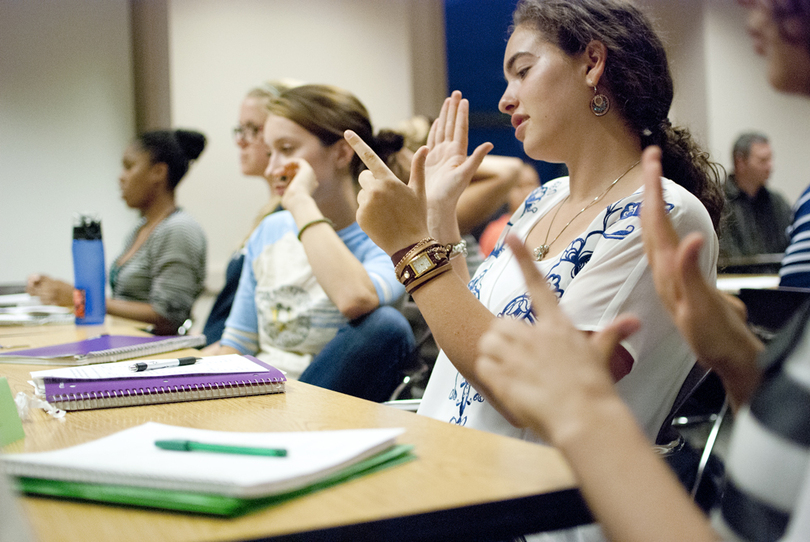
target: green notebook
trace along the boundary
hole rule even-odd
[[[287,433],[232,433],[168,426],[151,422],[92,442],[53,452],[6,455],[0,464],[5,471],[18,478],[18,488],[25,493],[65,498],[231,517],[241,515],[415,459],[410,445],[395,445],[394,440],[402,429],[380,429]],[[288,457],[259,457],[221,453],[167,451],[156,448],[153,441],[169,437],[235,445],[283,447],[288,450]]]

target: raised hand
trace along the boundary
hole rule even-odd
[[[427,200],[429,229],[432,235],[444,241],[455,241],[458,236],[456,222],[456,208],[459,197],[470,182],[485,156],[493,147],[491,143],[485,143],[476,148],[472,155],[467,156],[469,121],[469,102],[463,98],[459,91],[455,91],[444,102],[439,116],[433,124],[428,136],[427,146],[429,151],[424,164],[425,187]]]
[[[313,195],[319,184],[315,174],[312,168],[306,160],[297,158],[291,160],[284,167],[282,172],[279,176],[279,183],[288,182],[282,196],[281,203],[284,208],[292,212],[296,205],[311,200]]]
[[[357,220],[360,226],[378,246],[390,255],[428,236],[424,172],[424,164],[428,149],[424,146],[416,152],[413,158],[409,183],[406,185],[394,175],[379,156],[353,131],[347,130],[344,137],[368,168],[359,175],[361,190],[358,194],[358,203]]]
[[[703,277],[697,260],[704,241],[699,234],[693,233],[681,240],[667,216],[661,183],[661,151],[656,147],[648,147],[642,155],[642,168],[645,184],[645,193],[641,213],[642,233],[645,249],[657,292],[679,330],[696,354],[700,362],[716,371],[723,380],[734,402],[738,404],[745,401],[758,382],[759,373],[756,367],[756,357],[764,346],[747,327],[744,311],[737,300],[731,300]]]
[[[598,333],[586,333],[575,328],[558,306],[556,298],[536,268],[528,251],[519,240],[511,236],[505,240],[521,266],[531,296],[537,324],[529,326],[519,320],[497,319],[479,343],[479,357],[475,366],[478,381],[485,383],[484,393],[493,397],[506,410],[508,418],[518,426],[528,426],[554,443],[573,424],[580,423],[589,408],[602,397],[615,397],[610,365],[619,343],[637,330],[639,326],[638,320],[630,316],[619,317],[608,327]]]

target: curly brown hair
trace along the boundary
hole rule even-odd
[[[709,160],[709,155],[698,146],[686,128],[673,127],[668,118],[674,92],[672,80],[663,44],[646,16],[632,4],[621,0],[520,0],[514,13],[512,30],[521,25],[528,25],[539,31],[544,39],[557,46],[567,55],[574,56],[583,52],[591,41],[601,42],[608,51],[604,74],[599,84],[611,95],[611,102],[630,129],[639,136],[643,148],[653,145],[661,146],[663,174],[684,187],[700,199],[708,211],[716,228],[720,222],[724,200],[721,184],[722,166]]]

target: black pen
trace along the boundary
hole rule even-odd
[[[182,357],[184,358],[161,360],[144,361],[130,365],[130,370],[134,372],[140,372],[148,370],[190,365],[194,364],[202,358],[194,357]]]

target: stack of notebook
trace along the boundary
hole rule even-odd
[[[238,515],[413,459],[410,446],[394,444],[403,429],[368,429],[282,433],[246,433],[206,430],[172,426],[149,422],[91,442],[56,451],[5,455],[0,462],[0,470],[18,478],[18,487],[26,493],[227,516]],[[158,443],[166,440],[200,445],[221,451],[175,451],[162,448]],[[273,451],[268,455],[258,455],[263,449]]]
[[[255,395],[284,392],[286,378],[279,370],[252,356],[228,355],[192,358],[195,363],[135,372],[136,364],[150,364],[149,360],[129,361],[31,372],[36,395],[46,399],[52,406],[66,410],[81,410]],[[163,362],[168,360],[153,360]]]

